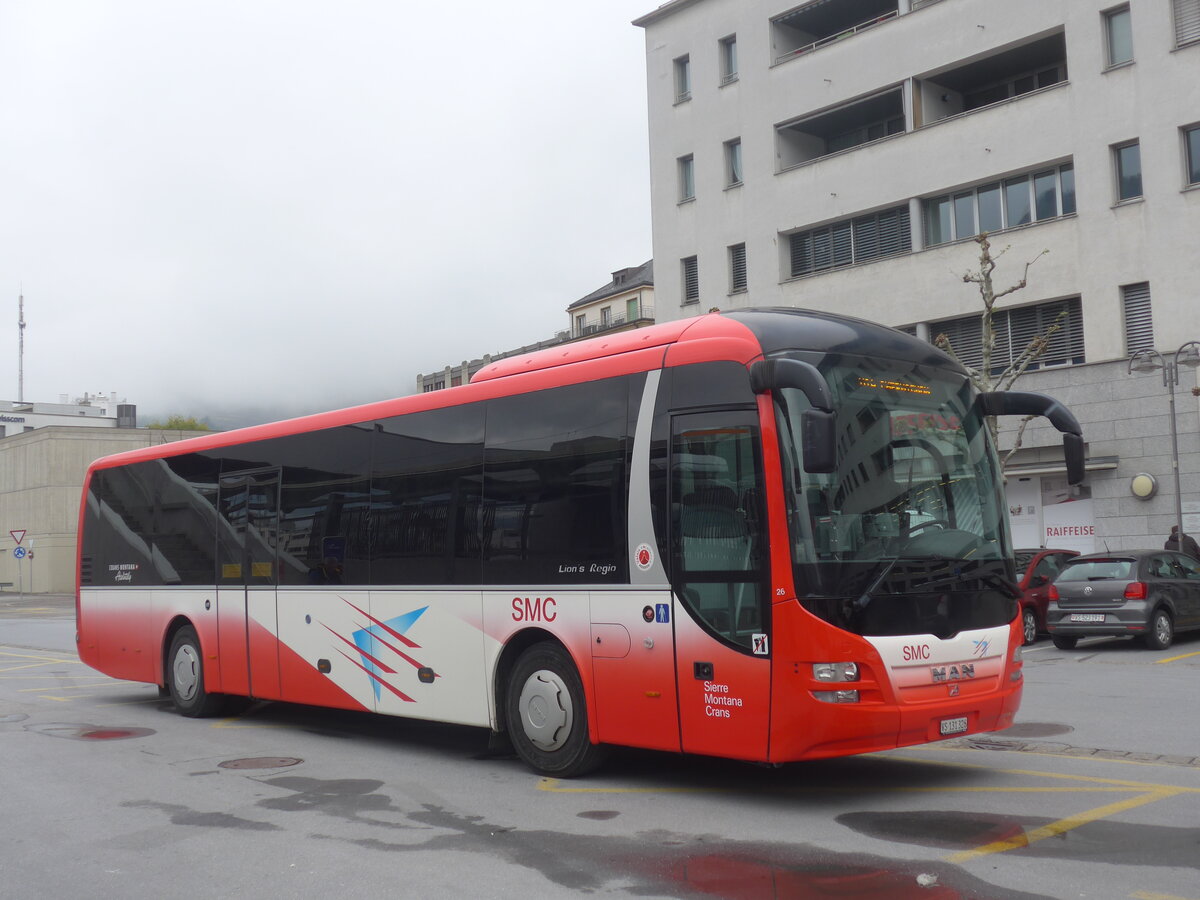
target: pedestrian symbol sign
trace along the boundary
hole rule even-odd
[[[26,534],[26,530],[22,529],[18,530],[11,530],[10,534],[16,544],[20,545],[22,542]]]

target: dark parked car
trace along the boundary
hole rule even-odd
[[[1138,635],[1151,649],[1164,649],[1170,645],[1176,632],[1200,627],[1200,561],[1180,553],[1163,550],[1137,550],[1079,556],[1068,561],[1050,589],[1046,625],[1056,647],[1072,649],[1080,637],[1102,635]]]
[[[1079,555],[1077,551],[1049,549],[1019,549],[1015,551],[1023,626],[1024,645],[1035,643],[1038,635],[1046,633],[1046,615],[1049,585],[1059,573],[1067,560]]]

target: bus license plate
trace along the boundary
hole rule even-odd
[[[958,717],[956,718],[942,720],[940,723],[940,734],[944,736],[965,733],[968,729],[968,721],[967,717]]]
[[[1105,621],[1105,614],[1070,614],[1070,622],[1095,623],[1101,623]]]

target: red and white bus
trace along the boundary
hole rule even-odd
[[[508,735],[519,756],[538,772],[566,777],[595,767],[609,744],[777,763],[879,750],[1009,726],[1020,701],[1022,636],[1005,504],[986,415],[1043,414],[1062,432],[1070,477],[1082,478],[1082,439],[1072,414],[1042,394],[974,392],[962,367],[930,345],[895,330],[841,316],[782,308],[710,314],[495,362],[461,387],[123,453],[96,461],[87,474],[80,519],[77,637],[80,659],[109,676],[162,685],[185,716],[213,715],[229,695],[336,707],[485,727]]]

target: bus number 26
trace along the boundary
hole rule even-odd
[[[552,597],[532,599],[517,597],[512,600],[512,621],[538,621],[553,622],[557,616],[556,602]]]

